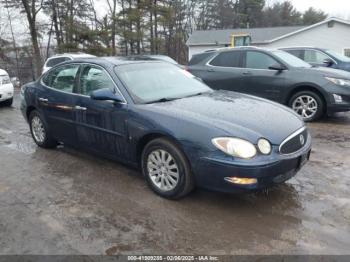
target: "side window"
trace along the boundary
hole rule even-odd
[[[279,62],[274,59],[268,55],[264,53],[260,52],[252,51],[247,51],[246,54],[246,68],[257,69],[269,69],[269,67],[274,65]]]
[[[66,61],[71,60],[70,58],[66,57],[59,57],[57,58],[52,58],[47,61],[46,66],[49,67],[53,67],[57,65]]]
[[[198,64],[205,59],[207,59],[208,56],[213,55],[210,53],[202,53],[204,54],[199,54],[193,55],[191,59],[188,64],[191,66],[192,65],[194,65]]]
[[[348,57],[350,57],[350,48],[344,48],[344,55]]]
[[[328,56],[318,51],[312,50],[305,50],[305,56],[304,60],[309,63],[323,64],[324,60],[329,58]]]
[[[303,51],[301,50],[283,50],[285,51],[303,60],[304,60],[303,55]]]
[[[106,71],[101,68],[93,66],[86,66],[83,70],[80,81],[80,88],[79,93],[83,94],[84,95],[90,96],[93,91],[104,88],[109,88],[113,91],[115,86],[114,83]]]
[[[241,52],[237,51],[231,51],[229,52],[223,52],[216,56],[210,63],[210,65],[214,66],[227,67],[240,67],[240,58]]]
[[[79,65],[68,65],[64,66],[61,66],[49,72],[43,79],[44,84],[52,88],[62,91],[70,93],[73,93],[76,76],[79,68]]]

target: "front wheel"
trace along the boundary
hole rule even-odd
[[[148,143],[142,153],[142,170],[148,184],[153,191],[164,198],[173,199],[178,199],[188,194],[194,187],[194,181],[188,161],[185,156],[176,144],[169,140],[164,138],[159,138]]]
[[[33,138],[35,142],[39,147],[48,148],[52,148],[56,147],[57,143],[52,137],[49,131],[49,129],[46,123],[41,115],[38,111],[35,110],[30,113],[29,119],[30,129]]]
[[[302,117],[305,122],[311,122],[317,120],[323,116],[324,114],[325,105],[321,97],[316,93],[312,91],[301,91],[292,96],[289,102],[289,106],[299,115]]]
[[[9,99],[3,102],[5,106],[11,107],[13,103],[13,98],[12,98],[10,99]]]

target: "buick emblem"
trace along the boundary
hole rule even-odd
[[[303,135],[300,135],[300,141],[301,145],[304,145],[305,141],[305,139]]]

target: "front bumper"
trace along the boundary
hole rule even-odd
[[[261,165],[258,162],[255,166],[253,158],[249,164],[237,164],[234,160],[230,161],[208,157],[204,157],[200,159],[195,169],[197,186],[212,190],[229,193],[240,193],[268,188],[274,185],[282,183],[296,175],[296,174],[309,159],[311,152],[311,137],[308,143],[298,152],[285,156],[275,152],[270,158],[269,163]],[[248,185],[244,185],[234,184],[226,180],[227,177],[250,178],[257,178],[257,183]]]
[[[328,91],[327,112],[330,113],[343,112],[350,111],[350,88],[348,87],[342,87],[336,86],[334,89],[334,85],[332,89]],[[336,102],[334,96],[335,95],[337,95],[342,97],[342,102]]]
[[[350,111],[350,103],[337,103],[339,104],[333,103],[335,104],[331,104],[327,107],[327,111],[328,113],[345,112]]]
[[[8,100],[12,98],[13,98],[14,93],[14,89],[12,84],[7,84],[5,85],[0,85],[0,102]]]

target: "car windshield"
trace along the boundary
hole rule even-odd
[[[188,72],[179,68],[179,67],[163,62],[154,62],[152,63],[146,63],[122,65],[115,68],[116,73],[125,85],[128,91],[132,97],[135,103],[141,103],[141,104],[173,100],[195,95],[208,92],[212,92],[212,89],[211,89]]]
[[[350,62],[350,58],[346,56],[339,53],[335,52],[331,50],[326,50],[326,53],[330,54],[332,56],[338,60],[342,61],[343,62]]]
[[[272,51],[274,55],[275,55],[284,62],[289,65],[293,67],[304,68],[309,68],[313,67],[309,64],[300,59],[295,56],[288,53],[284,51],[278,50],[274,51]]]
[[[8,75],[0,75],[0,85],[1,85],[4,84],[2,85],[9,84],[10,83],[10,79]]]

